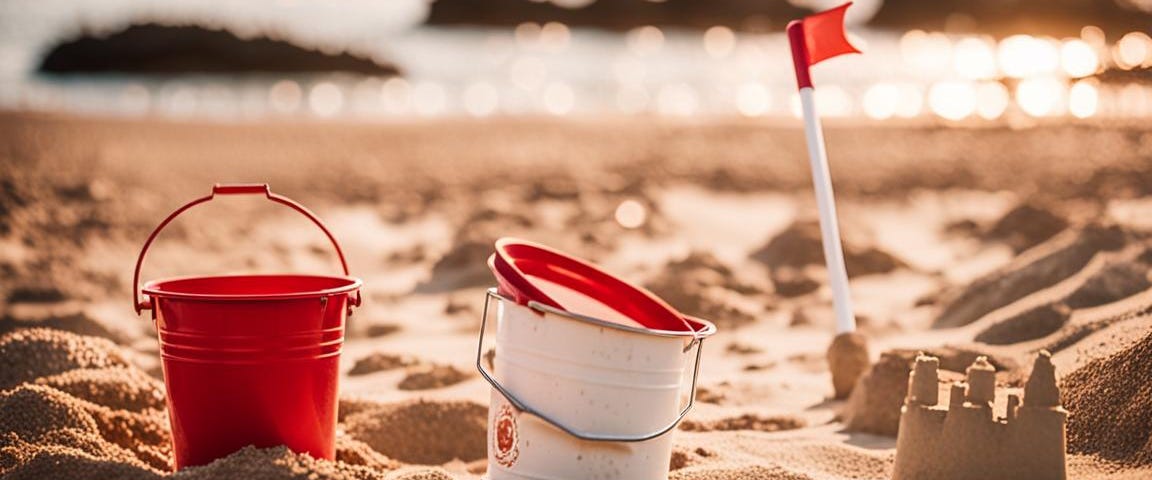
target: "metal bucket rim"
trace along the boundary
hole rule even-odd
[[[693,330],[673,330],[655,329],[644,327],[635,327],[595,317],[561,309],[536,301],[529,301],[527,305],[522,305],[511,298],[501,294],[494,288],[488,290],[488,293],[500,300],[518,306],[528,308],[539,314],[547,314],[571,320],[592,324],[599,327],[609,328],[642,335],[666,337],[684,337],[696,339],[703,339],[716,333],[717,328],[713,322],[698,317],[682,314],[683,319]]]
[[[205,275],[178,276],[152,280],[144,284],[142,291],[146,295],[155,298],[208,301],[269,301],[324,297],[343,294],[348,294],[358,290],[362,287],[363,281],[357,277],[313,274],[276,274],[262,273],[258,274]],[[276,292],[277,293],[267,293],[232,294],[226,293],[195,293],[166,290],[165,286],[176,283],[194,280],[223,279],[246,278],[280,278],[289,277],[334,280],[348,283],[345,285],[317,290]]]

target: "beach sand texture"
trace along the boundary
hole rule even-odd
[[[837,401],[825,357],[834,329],[801,133],[797,126],[734,121],[533,120],[441,121],[372,124],[274,123],[260,125],[128,120],[0,113],[0,434],[0,477],[7,479],[475,479],[485,475],[488,386],[472,367],[485,292],[494,282],[484,262],[496,237],[512,235],[545,243],[602,264],[608,270],[648,287],[686,313],[710,319],[721,329],[704,350],[697,407],[675,433],[670,479],[884,479],[892,475],[900,413],[918,351],[938,358],[940,402],[980,355],[995,369],[995,409],[1003,413],[1011,393],[1023,393],[1038,351],[1049,350],[1067,419],[1069,479],[1139,479],[1152,477],[1152,224],[1145,213],[1152,205],[1151,141],[1142,125],[1042,124],[1023,129],[829,123],[827,135],[861,334],[868,338],[872,361],[847,398]],[[170,435],[155,331],[129,304],[132,263],[149,230],[169,212],[220,182],[269,182],[274,190],[312,207],[343,243],[353,274],[365,279],[365,304],[351,317],[344,351],[336,461],[318,460],[280,448],[247,448],[211,464],[171,473]],[[268,202],[229,197],[190,212],[156,241],[143,278],[258,270],[332,272],[336,263],[325,238],[304,221]],[[636,229],[620,226],[618,206],[633,201],[624,223],[642,216]]]

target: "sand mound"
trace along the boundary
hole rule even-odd
[[[6,440],[0,440],[0,474],[6,480],[80,479],[151,480],[161,480],[161,475],[137,465],[112,461],[92,455],[79,449],[54,444],[42,445]]]
[[[406,467],[386,475],[385,480],[453,480],[453,477],[443,470],[439,468],[419,467]]]
[[[346,436],[336,436],[335,446],[336,450],[335,455],[335,460],[351,465],[356,465],[368,467],[377,470],[387,471],[399,468],[401,464],[377,452],[364,443]]]
[[[974,341],[995,345],[1006,345],[1041,338],[1057,331],[1068,322],[1071,312],[1067,305],[1060,303],[1050,303],[1035,308],[991,325],[974,337]]]
[[[63,331],[47,329],[28,329],[14,331],[0,337],[0,390],[7,389],[26,382],[76,369],[101,368],[128,368],[128,362],[115,345],[106,340],[90,337],[84,337]]]
[[[338,421],[343,422],[347,417],[369,410],[381,407],[387,404],[361,398],[353,397],[342,397],[339,399],[338,414]]]
[[[348,416],[345,420],[346,430],[353,438],[363,441],[377,451],[402,462],[429,465],[437,465],[456,459],[466,461],[477,460],[486,456],[486,442],[487,406],[465,401],[438,401],[416,400],[407,402],[384,405]]]
[[[1077,309],[1091,307],[1109,303],[1123,299],[1152,287],[1152,283],[1148,278],[1149,265],[1133,262],[1120,262],[1106,267],[1091,277],[1079,288],[1069,295],[1066,302],[1070,308]]]
[[[162,410],[166,408],[164,387],[161,382],[134,368],[112,368],[108,369],[78,369],[47,377],[38,378],[35,383],[52,387],[84,400],[113,409],[120,409],[137,412],[147,409]]]
[[[397,386],[398,389],[407,391],[435,389],[453,385],[472,378],[473,374],[467,371],[463,371],[451,365],[440,365],[436,364],[410,368],[407,374]]]
[[[889,478],[893,456],[890,451],[873,451],[852,446],[800,439],[769,436],[743,436],[739,442],[731,442],[732,435],[714,434],[698,434],[699,436],[686,439],[677,446],[682,450],[707,445],[708,453],[713,454],[710,458],[692,456],[688,459],[691,463],[671,473],[670,480],[696,479],[709,480],[755,479],[810,480],[880,479]],[[727,448],[731,446],[741,445],[737,448]]]
[[[28,441],[36,441],[50,435],[53,431],[73,429],[88,432],[97,432],[97,424],[84,408],[70,396],[49,387],[24,385],[7,392],[0,393],[0,424],[6,432],[10,432]]]
[[[792,224],[774,237],[766,244],[751,255],[752,259],[762,262],[770,268],[789,267],[801,267],[807,265],[824,263],[819,224],[813,221],[799,221]]]
[[[45,386],[24,385],[0,394],[0,430],[6,432],[0,445],[0,470],[8,470],[16,467],[38,469],[43,467],[46,460],[36,458],[42,453],[52,455],[60,461],[60,468],[79,468],[76,463],[85,464],[95,460],[128,465],[145,472],[149,467],[135,455],[115,442],[104,439],[104,431],[114,434],[120,431],[127,431],[127,427],[93,415],[91,410],[103,408],[76,399],[67,394]],[[152,465],[152,468],[166,468],[168,460],[164,459],[159,465]],[[76,462],[65,461],[69,456],[78,457]],[[168,442],[165,434],[163,441]]]
[[[815,221],[798,221],[788,227],[751,255],[752,259],[762,262],[771,269],[777,269],[783,267],[803,267],[809,265],[825,265],[819,223]],[[887,252],[874,247],[861,245],[845,240],[844,253],[847,272],[852,277],[890,272],[905,265],[904,263]]]
[[[493,241],[486,239],[475,240],[471,239],[461,239],[454,244],[449,251],[433,264],[429,281],[418,286],[417,291],[439,293],[464,288],[486,286],[493,282],[486,263],[488,256],[493,253]]]
[[[349,371],[348,374],[353,376],[362,375],[383,371],[387,371],[412,365],[419,363],[417,359],[411,357],[385,353],[381,352],[375,352],[359,359]]]
[[[997,221],[984,235],[986,239],[1002,241],[1006,243],[1017,253],[1024,251],[1047,240],[1068,227],[1068,222],[1050,210],[1041,206],[1029,203],[1024,203],[1012,209]]]
[[[97,405],[86,404],[85,406],[96,422],[101,436],[105,440],[121,447],[135,455],[141,461],[158,470],[166,470],[170,468],[171,450],[169,426],[166,416],[159,411],[150,411],[139,413],[108,409]]]
[[[670,475],[669,480],[813,480],[810,476],[791,472],[779,467],[751,466],[738,467],[734,466],[709,466],[705,467],[685,468],[674,472]]]
[[[1071,412],[1067,426],[1069,452],[1096,454],[1106,459],[1140,465],[1152,465],[1152,335],[1148,335],[1129,348],[1112,356],[1094,361],[1064,377],[1061,383],[1063,405]]]
[[[775,293],[781,296],[791,298],[805,295],[818,290],[822,283],[818,278],[826,276],[818,267],[811,267],[803,268],[783,266],[771,270],[770,275],[774,288]]]
[[[306,454],[296,454],[284,447],[259,449],[250,446],[205,466],[187,468],[173,475],[172,479],[203,480],[382,480],[386,477],[383,473],[368,467],[316,459]]]
[[[370,338],[376,338],[391,335],[401,330],[403,328],[399,325],[394,323],[376,323],[368,326],[365,330],[364,335]]]
[[[714,451],[701,447],[693,449],[678,445],[674,445],[670,463],[670,470],[673,471],[705,462],[705,459],[712,457],[716,455]]]
[[[731,269],[710,254],[701,252],[694,252],[683,258],[669,262],[663,270],[645,286],[655,294],[686,314],[708,319],[723,327],[732,327],[754,322],[755,316],[732,305],[731,298],[735,295],[750,295],[763,294],[768,285],[757,286],[737,280]]]
[[[769,432],[796,429],[806,427],[807,423],[804,419],[789,415],[766,416],[749,413],[736,416],[704,421],[687,419],[680,424],[680,430],[700,432],[719,431],[751,430]]]
[[[973,282],[954,299],[946,305],[934,324],[935,328],[944,328],[968,325],[992,311],[1014,302],[1030,294],[1053,285],[1081,270],[1098,252],[1117,250],[1126,243],[1126,234],[1116,226],[1090,226],[1079,232],[1066,232],[1016,258],[1005,267]]]

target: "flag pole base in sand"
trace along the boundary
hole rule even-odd
[[[834,389],[834,399],[846,399],[851,393],[856,383],[859,379],[870,366],[870,359],[867,338],[863,335],[855,331],[837,334],[828,349],[826,354]]]

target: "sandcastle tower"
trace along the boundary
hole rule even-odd
[[[1043,350],[1036,359],[1022,398],[1016,394],[1009,395],[1005,417],[995,415],[995,369],[985,357],[979,357],[967,370],[967,382],[951,385],[949,405],[939,405],[938,359],[920,354],[910,375],[908,394],[902,412],[897,442],[897,452],[893,480],[958,479],[1005,480],[1026,478],[1040,480],[1065,480],[1065,427],[1067,413],[1060,405],[1054,367],[1049,353]]]

